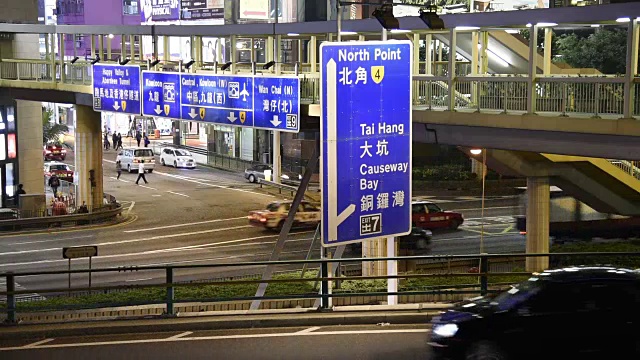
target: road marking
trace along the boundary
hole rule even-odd
[[[155,236],[147,238],[134,239],[115,241],[93,244],[101,246],[118,245],[128,243],[142,242],[147,241],[151,241],[169,238],[178,237],[183,237],[203,234],[224,231],[234,230],[253,227],[250,225],[242,225],[244,226],[239,226],[207,230],[192,232],[163,235]],[[4,252],[0,253],[0,256],[15,255],[31,253],[43,252],[60,251],[60,248],[47,248],[45,249],[26,250],[18,251]],[[7,266],[5,265],[0,263],[0,266]],[[105,256],[101,256],[101,258],[105,258]]]
[[[171,191],[166,191],[166,192],[177,195],[185,197],[190,198],[190,196],[184,194]]]
[[[50,348],[67,348],[112,345],[121,345],[168,342],[189,341],[216,340],[243,339],[260,338],[268,338],[306,336],[329,336],[352,335],[381,334],[422,333],[428,333],[430,329],[390,329],[388,330],[358,330],[334,331],[316,332],[294,333],[277,333],[255,334],[222,335],[214,336],[192,337],[180,337],[176,338],[172,337],[161,339],[120,340],[98,342],[63,344],[55,344],[38,346],[39,349]],[[5,348],[0,348],[0,351],[23,350],[25,347],[7,347]]]
[[[152,278],[143,278],[139,279],[128,279],[124,281],[126,282],[131,282],[146,281],[154,279]]]
[[[87,238],[92,238],[96,236],[94,235],[84,235],[86,236],[82,236],[67,238],[59,239],[61,238],[55,239],[41,240],[35,241],[19,242],[9,243],[6,245],[16,245],[33,244],[51,242],[56,242],[70,240],[80,239]]]
[[[509,206],[491,207],[485,207],[484,210],[499,209],[513,209],[519,207],[518,205],[512,205],[514,206]],[[455,211],[479,211],[483,209],[481,208],[470,208],[466,209],[455,209]]]
[[[135,184],[141,187],[146,188],[148,189],[157,191],[158,189],[151,187],[150,187],[143,185]]]
[[[48,343],[54,340],[53,338],[50,338],[46,339],[39,341],[26,345],[25,345],[21,348],[31,348],[36,347],[40,345]]]
[[[212,223],[219,222],[237,220],[242,219],[246,219],[246,215],[241,217],[239,217],[220,219],[210,220],[197,222],[187,223],[172,225],[163,226],[150,228],[131,230],[124,231],[124,233],[131,233],[149,231],[165,229],[180,227],[195,225]]]
[[[433,242],[443,242],[447,241],[448,242],[457,240],[478,239],[481,237],[478,235],[469,235],[467,236],[459,237],[455,238],[435,239],[435,238],[430,241]],[[513,234],[517,234],[517,232],[501,234],[493,233],[489,233],[485,232],[484,235],[490,237],[497,237],[512,236]],[[479,231],[476,233],[480,233]]]
[[[312,332],[321,328],[322,327],[317,326],[316,327],[312,327],[296,332],[296,334],[303,334]]]
[[[504,229],[501,233],[504,233],[502,234],[506,233],[511,232],[509,231],[513,230],[514,226],[512,225],[510,225],[510,226]]]
[[[154,194],[151,196],[156,197],[160,197],[163,195],[158,194]]]
[[[194,333],[191,331],[187,331],[167,338],[167,340],[176,339],[188,336]]]
[[[206,186],[241,192],[268,197],[274,198],[275,196],[267,194],[256,192],[241,189],[226,187],[228,186],[222,186],[206,183],[201,181],[193,180],[189,178],[182,176],[165,173],[156,171],[157,174],[174,178]]]
[[[116,162],[111,160],[103,159],[103,161],[115,164]]]
[[[132,182],[127,180],[121,179],[119,179],[115,177],[111,176],[110,178],[115,180],[127,183]]]
[[[131,205],[128,208],[126,212],[127,217],[128,216],[132,210],[135,204],[135,201],[132,201]]]

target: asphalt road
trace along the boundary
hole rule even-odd
[[[92,267],[111,267],[151,265],[225,263],[268,260],[279,234],[248,225],[246,217],[248,211],[262,208],[278,198],[264,193],[255,185],[246,182],[241,174],[202,167],[192,170],[158,166],[152,174],[147,174],[148,184],[135,185],[136,174],[123,173],[118,181],[115,177],[115,151],[105,152],[104,163],[104,191],[113,195],[128,209],[124,212],[133,215],[133,221],[124,224],[96,229],[58,232],[54,230],[37,234],[0,236],[0,272],[9,271],[67,270],[68,262],[62,258],[62,248],[67,246],[98,245],[100,255],[92,260]],[[431,197],[421,194],[446,209],[461,211],[467,222],[457,231],[435,231],[431,254],[479,253],[481,240],[486,252],[524,252],[525,240],[513,227],[512,216],[519,211],[514,198],[489,197],[486,202],[483,219],[479,197]],[[97,273],[92,276],[93,284],[154,282],[165,277],[164,271]],[[180,270],[175,273],[175,281],[203,279],[243,274],[262,273],[262,268],[257,267]],[[295,230],[288,237],[280,259],[303,259],[311,246],[314,230]],[[45,277],[22,277],[17,282],[24,288],[62,288],[67,286],[68,277],[53,275]],[[88,268],[88,259],[77,259],[72,262],[72,269]],[[75,284],[87,283],[87,275],[74,275],[71,281]],[[316,243],[313,247],[312,256],[318,258],[320,245]],[[73,161],[73,156],[68,156],[67,162]]]
[[[66,360],[83,359],[155,359],[236,359],[240,360],[273,359],[346,359],[350,360],[369,359],[418,359],[429,360],[426,338],[429,330],[428,325],[389,325],[384,326],[340,326],[203,331],[166,333],[111,335],[84,337],[0,341],[0,357],[5,360],[18,359],[62,359]]]

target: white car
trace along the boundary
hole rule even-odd
[[[160,161],[163,166],[171,165],[177,168],[179,167],[192,168],[196,168],[196,162],[190,152],[186,150],[182,149],[166,148],[162,148],[160,152]]]
[[[127,148],[120,151],[116,158],[116,162],[120,160],[123,171],[134,172],[138,173],[139,163],[144,161],[144,168],[147,173],[152,173],[155,165],[155,157],[152,150],[149,148]]]

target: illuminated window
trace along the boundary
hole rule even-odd
[[[14,134],[8,134],[8,149],[7,153],[9,158],[12,159],[17,157],[16,140],[16,135]],[[4,156],[4,143],[3,143],[2,150],[2,156]],[[4,142],[4,135],[3,138],[3,142]]]

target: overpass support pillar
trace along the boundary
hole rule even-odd
[[[362,258],[368,258],[385,257],[387,253],[387,242],[386,238],[375,238],[377,239],[365,240],[362,243]],[[387,274],[387,261],[371,261],[362,263],[362,276],[382,276]]]
[[[99,112],[95,112],[91,107],[76,104],[75,152],[75,167],[78,181],[76,203],[80,206],[84,201],[90,210],[102,206],[103,202],[103,177],[102,158],[103,154],[101,126],[101,117]]]
[[[550,204],[550,187],[548,177],[527,177],[527,190],[528,196],[526,214],[526,253],[549,253],[549,226]],[[549,266],[549,257],[532,257],[526,259],[526,271],[532,272],[546,270]]]
[[[19,180],[24,186],[25,191],[29,194],[41,194],[45,193],[43,178],[43,164],[42,141],[43,137],[42,116],[42,105],[40,102],[16,100],[17,109],[16,120],[18,131],[18,158]]]

